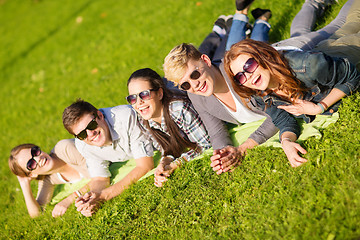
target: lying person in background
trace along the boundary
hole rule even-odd
[[[165,77],[187,92],[190,99],[196,110],[199,114],[207,129],[214,152],[211,158],[211,165],[214,171],[218,174],[228,171],[240,163],[247,150],[265,142],[279,130],[273,123],[268,114],[258,108],[255,99],[248,100],[240,97],[235,91],[232,85],[232,81],[226,74],[222,61],[214,57],[211,59],[205,54],[196,49],[193,45],[184,43],[173,48],[166,57],[164,61],[164,69]],[[300,11],[294,19],[292,25],[293,37],[275,44],[279,47],[286,49],[289,48],[295,49],[309,48],[314,46],[319,42],[325,39],[341,27],[345,20],[353,0],[349,0],[341,9],[336,19],[320,30],[313,32],[310,31],[314,25],[316,19],[326,6],[333,3],[335,1],[325,1],[307,0]],[[226,128],[225,122],[236,124],[254,122],[266,118],[266,119],[260,127],[243,143],[238,147],[234,147]],[[228,38],[235,42],[227,43],[229,47],[237,41],[244,40],[246,22],[241,23],[241,17],[240,8],[237,8],[239,17],[234,16],[233,22],[233,26],[243,26],[242,30],[244,34],[235,34]],[[265,27],[258,30],[266,31],[256,36],[266,36],[268,29],[266,28],[267,24],[261,23]],[[229,35],[233,35],[236,31],[232,26]],[[300,21],[304,17],[310,21]],[[261,39],[257,39],[265,42],[266,38]],[[302,33],[299,36],[296,32]]]
[[[232,82],[235,91],[242,99],[254,99],[258,107],[269,115],[274,123],[280,130],[280,140],[283,149],[293,167],[299,166],[307,160],[299,156],[298,152],[305,154],[306,150],[295,142],[300,134],[300,128],[295,118],[301,118],[308,123],[315,119],[315,115],[322,114],[331,114],[337,111],[342,98],[351,94],[358,90],[360,83],[360,74],[353,65],[345,58],[333,58],[321,52],[295,51],[285,51],[281,53],[271,46],[263,42],[247,39],[237,43],[231,47],[230,51],[226,53],[224,60],[225,69]]]

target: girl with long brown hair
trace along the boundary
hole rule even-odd
[[[321,52],[291,51],[279,52],[266,43],[252,40],[243,40],[233,45],[226,54],[224,59],[225,71],[232,80],[233,87],[239,96],[249,99],[254,98],[261,109],[271,116],[273,123],[280,129],[280,140],[283,148],[292,166],[297,166],[307,160],[298,155],[298,152],[306,153],[305,149],[295,142],[300,134],[300,128],[295,118],[303,118],[306,122],[310,122],[319,114],[331,114],[338,109],[341,99],[357,90],[360,84],[360,75],[354,66],[345,58],[333,58]]]
[[[162,152],[163,157],[155,173],[155,185],[161,187],[170,175],[181,163],[189,161],[200,154],[204,150],[210,147],[209,137],[200,118],[185,94],[179,91],[174,92],[167,88],[163,79],[156,72],[149,68],[144,68],[136,71],[131,75],[128,81],[128,87],[129,95],[126,99],[138,113],[140,121],[146,130],[149,131],[151,137],[154,141],[154,146]]]

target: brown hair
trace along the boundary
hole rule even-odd
[[[302,86],[300,81],[295,76],[287,60],[276,50],[268,44],[264,42],[257,41],[250,39],[245,39],[233,45],[225,55],[224,60],[224,67],[226,72],[230,79],[233,79],[234,73],[231,72],[230,66],[231,62],[237,58],[240,54],[248,54],[257,61],[259,65],[265,69],[268,69],[273,76],[275,81],[279,84],[277,89],[284,91],[287,95],[286,100],[293,102],[291,99],[297,99],[302,97],[306,89]],[[247,87],[237,85],[232,80],[232,84],[235,90],[241,97],[250,99],[251,95],[258,95],[263,96],[264,94],[259,90],[251,89]],[[267,90],[265,94],[271,93],[271,90]]]
[[[65,128],[70,134],[74,134],[74,133],[71,128],[75,124],[86,114],[92,114],[97,117],[97,113],[98,109],[88,102],[85,101],[81,99],[77,99],[76,101],[66,108],[65,109],[63,113],[62,118],[63,124]]]
[[[171,81],[176,83],[177,84],[184,75],[186,71],[187,67],[187,64],[189,60],[199,60],[201,57],[201,52],[194,46],[191,44],[183,43],[173,48],[165,58],[164,61],[163,68],[165,75],[166,78]]]
[[[24,171],[24,169],[18,164],[18,160],[16,157],[21,150],[31,148],[36,146],[37,145],[27,143],[29,144],[22,144],[15,147],[11,150],[10,155],[8,161],[9,167],[12,172],[16,175],[22,177],[28,177],[30,173],[31,172]]]
[[[169,105],[172,101],[177,100],[189,101],[186,94],[176,93],[167,88],[164,81],[160,76],[160,75],[153,70],[149,68],[143,68],[145,69],[140,69],[132,73],[128,80],[127,85],[129,85],[132,80],[139,79],[146,81],[150,83],[151,88],[157,90],[161,88],[163,91],[163,96],[161,100],[163,106],[163,110],[165,122],[169,133],[168,134],[157,129],[151,128],[148,121],[144,119],[144,124],[151,134],[160,145],[163,149],[164,155],[171,155],[176,158],[180,156],[187,148],[196,149],[198,144],[190,141],[186,138],[185,138],[179,133],[181,132],[177,124],[173,120],[170,115]]]

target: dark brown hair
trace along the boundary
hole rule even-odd
[[[163,79],[153,70],[149,68],[143,68],[145,69],[140,69],[132,73],[128,80],[127,85],[133,80],[140,79],[146,81],[150,83],[151,88],[157,90],[161,88],[163,91],[163,96],[161,100],[163,107],[163,112],[166,126],[169,132],[168,134],[154,128],[151,128],[148,121],[144,120],[145,125],[155,139],[160,145],[163,149],[164,155],[171,155],[175,157],[179,157],[187,148],[196,149],[198,145],[196,143],[192,142],[185,138],[180,134],[181,131],[177,125],[172,119],[170,115],[169,105],[172,101],[177,100],[189,101],[186,94],[180,92],[176,93],[167,88]]]
[[[98,109],[88,102],[85,101],[81,99],[77,99],[76,101],[66,108],[65,109],[62,116],[63,125],[70,134],[74,134],[74,133],[71,128],[75,124],[86,114],[91,114],[97,117],[97,113]]]
[[[261,67],[269,70],[274,79],[279,85],[278,89],[281,90],[287,94],[286,100],[293,102],[294,100],[302,97],[306,89],[302,86],[300,81],[295,76],[287,60],[275,49],[266,43],[249,39],[245,39],[233,45],[229,51],[225,54],[224,61],[224,67],[226,72],[230,79],[233,79],[234,73],[231,72],[230,66],[231,62],[237,58],[240,54],[247,54],[256,60]],[[235,90],[241,97],[249,99],[252,95],[264,95],[261,91],[238,85],[232,81],[232,84]],[[271,90],[267,90],[264,94],[268,94],[272,92]]]

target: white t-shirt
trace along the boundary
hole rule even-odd
[[[234,90],[231,84],[227,80],[227,78],[224,78],[236,105],[236,111],[233,111],[229,108],[222,102],[218,100],[225,108],[237,121],[241,123],[245,123],[254,122],[264,118],[265,116],[255,113],[245,106],[243,104],[240,98],[236,92]]]
[[[86,144],[85,142],[78,139],[75,140],[75,145],[78,150],[86,160],[89,173],[91,177],[110,177],[111,173],[108,168],[111,162],[123,162],[132,159],[137,159],[143,157],[153,157],[153,149],[151,141],[142,131],[140,125],[137,120],[137,116],[135,111],[130,105],[120,105],[115,107],[99,109],[105,117],[105,120],[109,128],[112,139],[112,145],[101,147],[94,146]]]

